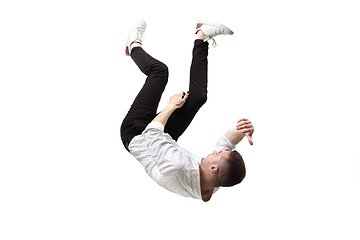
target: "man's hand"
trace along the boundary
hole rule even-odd
[[[236,126],[236,130],[241,131],[243,133],[245,133],[248,139],[248,142],[251,144],[249,145],[253,145],[252,135],[254,132],[254,128],[252,124],[248,119],[243,118],[236,121],[239,123]]]
[[[169,102],[169,106],[170,106],[176,109],[182,107],[186,101],[189,95],[188,92],[186,95],[184,91],[179,92],[181,93],[175,94],[171,97],[170,96]]]
[[[174,95],[170,98],[169,103],[166,108],[155,117],[152,122],[159,122],[164,126],[165,126],[168,120],[171,115],[177,108],[181,108],[184,104],[189,95],[182,91],[182,92],[179,93]]]

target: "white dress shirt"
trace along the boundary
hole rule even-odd
[[[191,197],[197,199],[202,199],[201,192],[199,167],[201,163],[201,158],[182,148],[172,139],[170,135],[164,132],[164,126],[159,122],[151,122],[141,134],[133,138],[129,145],[130,152],[143,166],[148,175],[161,186],[170,191],[185,197]],[[215,149],[217,151],[232,151],[237,146],[233,144],[226,138],[225,134],[222,135],[217,143]],[[214,194],[218,189],[218,188],[214,189]]]

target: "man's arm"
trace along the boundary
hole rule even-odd
[[[248,119],[242,118],[237,121],[238,123],[235,128],[233,128],[227,131],[226,134],[227,139],[233,144],[238,144],[246,135],[251,146],[252,145],[253,145],[252,137],[253,131],[254,133],[254,128],[252,124]]]
[[[165,109],[154,118],[152,122],[159,122],[165,126],[167,122],[167,121],[171,115],[177,108],[181,108],[185,102],[189,95],[190,94],[187,94],[184,96],[185,93],[183,91],[179,93],[174,95],[170,98],[169,103]]]
[[[167,107],[154,118],[152,122],[160,122],[164,127],[166,124],[168,119],[171,115],[171,114],[177,109],[172,106],[168,105],[167,106]]]

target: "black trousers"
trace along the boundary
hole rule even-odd
[[[131,107],[123,121],[120,130],[121,138],[125,148],[129,151],[128,146],[132,139],[143,132],[147,125],[156,117],[158,105],[164,90],[168,81],[168,69],[165,64],[155,59],[148,54],[140,47],[134,47],[131,52],[131,56],[134,61],[142,72],[147,76],[145,83],[135,99]],[[189,96],[183,107],[175,110],[168,120],[164,130],[167,133],[176,141],[185,131],[202,105],[207,101],[207,69],[208,43],[201,40],[195,40],[193,51],[193,57],[190,72]]]

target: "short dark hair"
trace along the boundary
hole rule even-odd
[[[244,178],[246,174],[246,171],[245,164],[241,155],[235,150],[230,153],[229,158],[225,159],[227,167],[226,168],[226,174],[222,175],[221,179],[219,179],[220,181],[220,186],[224,187],[228,187],[233,186],[240,183]]]

